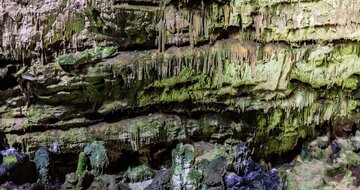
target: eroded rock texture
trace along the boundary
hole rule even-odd
[[[134,154],[138,156],[137,163],[161,167],[161,159],[171,160],[169,151],[179,142],[193,142],[205,141],[231,147],[241,141],[250,143],[256,159],[272,160],[282,154],[294,154],[301,144],[324,130],[328,130],[331,138],[355,134],[359,121],[359,96],[360,54],[359,34],[360,3],[355,0],[197,0],[58,0],[0,0],[0,128],[6,135],[9,144],[33,156],[38,148],[44,146],[58,156],[71,154],[76,159],[84,147],[96,141],[106,147],[110,171],[123,163],[121,168],[126,170],[128,166],[122,159]],[[191,187],[201,184],[193,182]]]

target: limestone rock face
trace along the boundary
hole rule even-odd
[[[140,164],[153,164],[159,169],[162,165],[153,161],[170,159],[165,156],[179,143],[199,142],[204,141],[230,147],[241,142],[249,142],[254,149],[254,157],[267,159],[299,149],[304,140],[314,137],[324,129],[329,129],[329,139],[338,136],[352,136],[359,128],[360,86],[360,46],[357,42],[360,38],[360,2],[353,0],[195,0],[0,0],[0,130],[7,136],[2,144],[7,144],[29,154],[32,160],[38,147],[45,147],[58,156],[72,154],[78,156],[86,146],[96,141],[106,149],[106,165],[110,166],[128,155],[141,156]],[[218,186],[218,181],[205,174],[194,173],[194,176],[208,181],[189,184],[189,189],[198,185]],[[359,139],[353,138],[353,149],[359,149]],[[316,144],[308,145],[319,150],[328,145],[326,140],[319,148]],[[321,157],[325,155],[313,155],[311,151],[306,158]],[[103,169],[100,165],[95,175],[101,174]]]
[[[102,1],[70,0],[51,1],[45,0],[27,0],[23,1],[7,0],[2,0],[0,9],[1,35],[1,56],[3,59],[18,60],[23,60],[37,58],[41,58],[41,61],[45,61],[52,56],[63,51],[82,49],[95,44],[105,43],[105,40],[95,40],[101,37],[101,32],[92,32],[92,27],[95,27],[96,23],[100,23],[104,27],[107,21],[101,21],[100,14],[109,19],[115,17],[111,7],[115,1]]]

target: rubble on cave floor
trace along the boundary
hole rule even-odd
[[[279,168],[279,169],[284,177],[285,185],[286,189],[292,190],[295,189],[321,189],[328,190],[333,189],[340,190],[347,189],[352,190],[359,189],[359,179],[360,181],[359,170],[360,165],[359,142],[360,132],[358,131],[355,136],[348,139],[338,138],[334,139],[330,139],[326,136],[319,137],[315,140],[305,144],[303,146],[301,154],[290,164],[285,164]],[[337,148],[333,146],[339,146]]]

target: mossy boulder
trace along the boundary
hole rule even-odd
[[[84,148],[84,153],[89,157],[91,168],[92,169],[91,172],[94,176],[98,176],[104,173],[107,168],[107,167],[109,164],[109,160],[105,146],[101,144],[98,144],[95,142],[89,145]]]
[[[303,147],[302,145],[302,150],[300,156],[303,161],[319,160],[328,159],[331,153],[330,148],[326,148],[329,146],[329,140],[327,136],[321,136],[323,137],[319,137],[315,140],[308,143],[304,143]]]
[[[201,171],[202,171],[202,175],[201,176],[203,177],[201,183],[202,181],[204,187],[211,187],[215,188],[216,187],[221,188],[222,184],[222,173],[224,169],[228,164],[227,158],[223,156],[219,156],[211,161],[207,160],[203,160],[201,161],[197,164],[197,168]]]
[[[28,155],[25,154],[12,148],[0,151],[0,155],[2,162],[0,165],[0,182],[3,183],[7,181],[11,181],[17,184],[29,183],[30,182],[35,182],[37,178],[37,172],[35,167],[33,163],[30,162]]]
[[[132,168],[129,168],[125,173],[124,177],[127,182],[136,183],[134,182],[139,182],[143,181],[148,180],[155,177],[156,173],[156,171],[148,166],[144,165],[143,165]]]
[[[79,154],[77,166],[76,173],[79,176],[81,176],[83,172],[89,168],[90,168],[90,162],[89,158],[86,154],[85,152],[83,152],[79,153]]]

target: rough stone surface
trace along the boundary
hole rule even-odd
[[[94,176],[98,176],[104,173],[108,166],[109,162],[108,156],[105,148],[103,145],[95,143],[92,143],[84,148],[84,152],[89,158],[92,171],[91,169],[91,171]]]
[[[43,185],[50,184],[52,183],[53,169],[53,167],[50,153],[47,148],[43,147],[41,147],[36,151],[35,155],[34,160],[37,171],[39,178],[38,183]]]
[[[353,139],[335,139],[341,148],[337,155],[333,155],[334,153],[330,145],[319,150],[318,146],[314,146],[318,141],[319,139],[323,139],[327,137],[319,137],[318,139],[311,142],[303,147],[303,151],[306,150],[308,156],[300,156],[297,160],[293,161],[292,166],[286,165],[283,166],[279,169],[283,174],[286,184],[285,189],[333,189],[358,189],[358,183],[359,177],[356,172],[356,170],[360,164],[360,154],[353,152],[351,144]]]

